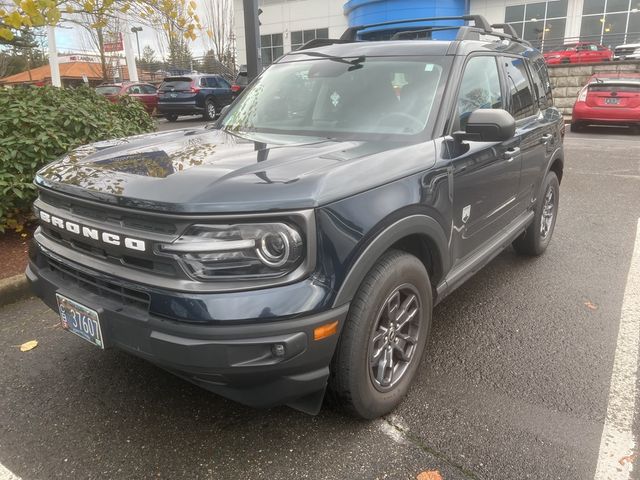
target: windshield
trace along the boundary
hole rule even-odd
[[[100,86],[96,87],[96,89],[97,94],[106,95],[117,95],[120,91],[120,86]]]
[[[353,57],[347,58],[329,57],[271,65],[245,93],[222,120],[221,128],[235,132],[255,132],[332,137],[367,137],[385,135],[405,137],[420,133],[424,130],[437,102],[437,92],[445,77],[443,73],[450,60],[444,57],[422,58]]]

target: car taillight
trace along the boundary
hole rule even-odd
[[[578,98],[578,102],[585,102],[587,97],[588,89],[588,87],[584,87],[579,93]]]
[[[200,88],[196,86],[192,85],[190,91],[193,93],[198,93],[200,90]]]
[[[233,84],[231,87],[232,92],[236,93],[240,91],[241,89],[242,88],[238,85]]]

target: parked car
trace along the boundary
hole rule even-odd
[[[555,50],[544,53],[544,57],[548,64],[567,64],[590,63],[597,63],[613,60],[613,52],[605,46],[589,42],[580,42],[565,45]]]
[[[542,55],[525,41],[496,31],[482,16],[472,16],[476,26],[459,27],[455,41],[404,40],[358,41],[359,27],[349,28],[340,39],[296,50],[277,59],[216,122],[205,127],[155,133],[83,147],[38,171],[35,182],[40,192],[33,209],[40,220],[26,273],[35,293],[60,314],[63,327],[99,348],[116,347],[152,362],[208,390],[254,407],[287,405],[314,415],[320,410],[327,387],[338,404],[357,417],[372,418],[387,414],[401,402],[420,367],[431,327],[433,308],[509,245],[522,255],[540,256],[550,244],[558,212],[563,166],[564,120],[554,105],[547,68]],[[183,77],[165,82],[165,92],[190,92],[196,79]]]
[[[186,75],[182,76],[170,77],[164,79],[159,88],[158,103],[158,112],[174,123],[180,115],[187,115],[202,114],[205,119],[212,120],[219,114],[223,107],[230,104],[234,97],[230,84],[221,75]]]
[[[231,87],[234,94],[234,96],[238,96],[247,87],[248,83],[248,76],[246,71],[242,71],[238,73],[238,74],[234,82]]]
[[[613,125],[628,126],[637,130],[640,126],[640,74],[625,73],[617,74],[597,74],[591,77],[588,82],[579,93],[573,109],[571,127],[571,131],[580,131],[583,127],[596,124],[601,125]]]
[[[614,60],[635,60],[640,59],[640,39],[634,42],[617,46],[614,51]]]
[[[151,114],[156,110],[158,102],[157,90],[155,86],[145,83],[137,83],[126,82],[122,83],[103,84],[95,88],[97,93],[103,95],[112,102],[117,102],[122,96],[127,95],[143,103],[146,111]]]

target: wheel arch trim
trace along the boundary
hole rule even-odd
[[[391,247],[399,241],[412,235],[419,235],[428,238],[435,246],[437,258],[440,263],[439,268],[444,278],[449,270],[448,240],[440,224],[434,219],[428,216],[420,214],[415,214],[403,218],[389,225],[367,243],[364,249],[353,263],[338,292],[333,304],[334,308],[350,302],[356,293],[360,285],[377,260]]]

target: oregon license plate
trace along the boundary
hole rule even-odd
[[[56,294],[62,325],[63,328],[77,335],[100,348],[104,348],[104,343],[98,313],[94,310],[87,307],[77,302],[59,294]]]

